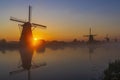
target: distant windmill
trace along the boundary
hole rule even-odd
[[[89,38],[88,42],[91,43],[95,42],[94,37],[95,36],[97,35],[93,35],[91,32],[91,28],[90,27],[89,34],[90,35],[84,35],[84,37],[88,37]]]
[[[110,39],[108,36],[108,33],[105,38],[107,43],[108,41],[109,43]]]
[[[28,22],[22,20],[12,17],[10,17],[10,20],[22,23],[24,24],[21,25],[22,29],[20,40],[20,44],[29,45],[30,45],[33,40],[32,29],[32,28],[36,28],[37,26],[41,27],[46,28],[46,26],[34,23],[31,23],[31,7],[29,4],[29,11]]]

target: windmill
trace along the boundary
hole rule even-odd
[[[110,40],[109,36],[108,38],[108,33],[105,38],[106,42],[109,42]]]
[[[94,43],[95,42],[94,37],[95,36],[97,36],[91,33],[91,27],[89,30],[89,35],[84,35],[84,37],[88,37],[89,38],[88,42],[90,43]]]
[[[33,37],[32,30],[37,27],[41,27],[46,28],[46,26],[34,23],[31,23],[31,7],[29,4],[29,10],[28,21],[21,20],[13,17],[10,17],[10,20],[13,21],[17,22],[22,23],[22,25],[20,24],[22,28],[22,30],[20,38],[20,44],[25,45],[31,45],[32,40],[33,42]]]

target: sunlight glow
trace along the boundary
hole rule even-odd
[[[33,38],[33,42],[32,42],[34,47],[38,45],[38,38],[34,37],[36,38]]]
[[[34,41],[37,41],[38,39],[39,38],[34,38]]]
[[[42,46],[44,43],[42,38],[34,37],[32,43],[34,48],[36,48]]]

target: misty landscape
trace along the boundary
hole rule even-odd
[[[120,1],[118,0],[34,0],[36,1],[30,0],[10,0],[12,1],[5,0],[1,0],[0,7],[1,14],[0,15],[0,61],[0,80],[120,80],[120,22]]]

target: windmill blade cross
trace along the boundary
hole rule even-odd
[[[11,19],[9,20],[18,22],[22,23],[26,23],[27,22],[22,20],[12,17],[9,18]]]
[[[48,26],[46,26],[34,23],[31,24],[36,27],[37,26],[45,28]]]
[[[98,36],[96,34],[94,35],[84,35],[84,37],[94,36]]]

